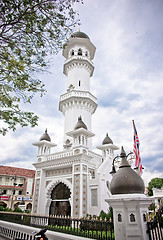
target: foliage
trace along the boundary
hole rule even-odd
[[[0,211],[5,211],[7,209],[3,206],[0,206]]]
[[[15,212],[24,213],[23,209],[22,211],[19,207],[16,207],[13,211],[11,208],[7,208],[3,206],[0,206],[0,211],[11,212]],[[31,212],[26,210],[25,212],[28,213],[29,213]]]
[[[152,188],[156,188],[161,189],[161,188],[163,185],[163,178],[154,178],[149,182],[148,187],[148,194],[149,196],[153,196],[153,193]]]
[[[8,130],[11,129],[15,131],[18,124],[22,127],[29,125],[33,128],[37,123],[38,117],[31,112],[27,112],[20,109],[21,103],[31,103],[31,100],[35,93],[39,93],[42,97],[45,93],[44,84],[35,76],[39,71],[46,70],[49,65],[49,54],[56,54],[72,31],[72,28],[79,22],[76,19],[77,12],[73,10],[73,4],[83,1],[81,0],[16,0],[12,1],[8,0],[1,0],[0,5],[1,18],[0,25],[0,108],[0,117],[4,124],[4,126],[0,128],[0,133],[5,135]]]
[[[102,220],[105,220],[106,217],[107,221],[112,221],[113,223],[113,208],[111,207],[109,207],[109,211],[110,212],[106,213],[102,210],[100,213],[99,218],[102,218]]]
[[[14,210],[14,212],[18,212],[23,213],[25,211],[23,211],[18,207],[17,206]]]
[[[157,206],[153,203],[152,202],[148,208],[150,210],[155,211],[156,207]]]
[[[12,209],[4,207],[5,206],[0,206],[0,211],[11,212],[12,212]]]
[[[94,216],[88,215],[87,216],[87,220],[88,218],[92,221],[86,220],[85,220],[81,223],[80,228],[85,231],[86,230],[91,229],[89,230],[101,231],[105,231],[107,227],[107,230],[110,231],[108,230],[113,229],[113,211],[112,207],[109,207],[109,212],[107,213],[106,214],[103,210],[101,211],[99,216],[93,215]],[[103,223],[103,222],[107,222],[106,221],[110,223],[106,225],[108,226],[106,227]]]

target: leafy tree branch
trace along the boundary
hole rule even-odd
[[[47,69],[49,65],[49,54],[56,54],[63,45],[67,38],[73,30],[73,27],[78,23],[77,14],[72,7],[76,3],[83,3],[82,0],[17,0],[13,1],[7,0],[1,0],[0,3],[0,60],[0,120],[9,126],[0,129],[1,134],[5,135],[7,131],[11,129],[15,131],[17,125],[24,126],[31,125],[33,128],[37,123],[38,117],[33,113],[20,111],[20,102],[26,102],[31,103],[31,100],[35,93],[39,93],[42,97],[45,93],[45,86],[40,80],[35,77],[35,72],[43,71]]]
[[[148,187],[148,194],[149,196],[153,196],[153,193],[152,189],[154,188],[161,189],[161,188],[163,185],[163,178],[154,178],[149,182]]]

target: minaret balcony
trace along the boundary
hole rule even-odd
[[[86,70],[90,72],[90,76],[94,75],[93,74],[94,68],[93,62],[92,61],[87,58],[89,57],[81,56],[73,56],[71,57],[65,61],[64,65],[64,69],[63,71],[66,76],[68,74],[68,70],[73,69],[71,68],[78,67],[80,64],[80,68],[82,65]]]
[[[69,99],[67,98],[75,97],[84,98],[88,98],[94,102],[97,103],[97,98],[90,93],[91,92],[83,91],[76,90],[72,90],[66,93],[61,95],[60,98],[60,102]]]
[[[94,113],[97,107],[97,98],[90,93],[90,92],[74,90],[72,90],[60,96],[59,110],[64,113],[66,109],[67,111],[69,107],[70,109],[71,107],[76,105],[77,106],[82,105],[82,107],[87,108],[93,113]]]

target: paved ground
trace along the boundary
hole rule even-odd
[[[0,240],[9,240],[9,238],[4,237],[0,235]]]
[[[30,235],[31,235],[33,231],[34,231],[38,232],[38,228],[36,228],[19,224],[17,224],[0,220],[0,226],[15,230],[16,230],[20,232],[26,233]],[[90,239],[81,237],[73,235],[61,233],[60,232],[56,232],[50,231],[48,230],[46,233],[49,240],[92,240]],[[8,238],[6,238],[0,235],[0,240],[8,240]]]
[[[64,236],[60,236],[59,237],[60,233],[56,233],[55,235],[53,232],[53,236],[49,236],[48,239],[51,240],[72,240],[76,238],[75,237],[77,238],[75,239],[81,240],[87,240],[89,239],[85,238],[74,236],[68,235],[68,234]],[[0,240],[11,240],[11,239],[0,235]],[[90,238],[89,240],[91,240]]]
[[[48,239],[51,240],[53,239],[54,240],[70,240],[70,238],[58,236],[54,236],[55,237]],[[0,240],[10,240],[10,238],[7,238],[0,235]],[[84,239],[83,237],[82,239]]]

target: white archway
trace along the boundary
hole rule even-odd
[[[56,186],[60,183],[63,183],[64,184],[69,188],[70,192],[70,197],[69,202],[72,210],[72,207],[72,184],[67,179],[63,179],[57,178],[58,179],[53,179],[49,184],[47,187],[46,194],[46,212],[49,212],[49,208],[51,203],[51,195],[52,191],[55,187]]]

